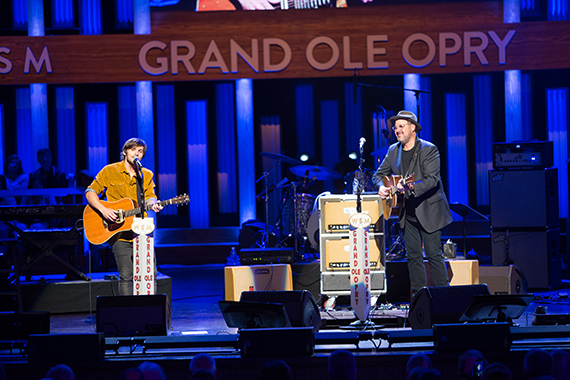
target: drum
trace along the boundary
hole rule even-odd
[[[304,193],[296,194],[297,204],[297,226],[295,226],[295,211],[294,198],[292,195],[286,199],[283,209],[283,216],[282,220],[284,232],[291,234],[295,234],[295,230],[299,235],[305,235],[306,233],[308,220],[312,211],[315,200],[315,195]]]

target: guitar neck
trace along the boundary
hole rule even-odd
[[[149,210],[152,208],[153,204],[145,204],[144,206],[124,211],[124,216],[127,217],[133,216]],[[157,203],[162,207],[163,207],[167,205],[172,204],[172,200],[168,200],[159,202]]]

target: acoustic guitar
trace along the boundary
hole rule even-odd
[[[389,219],[391,215],[397,215],[400,207],[403,207],[404,202],[404,198],[403,193],[398,190],[397,185],[402,180],[402,176],[398,175],[393,175],[389,176],[384,176],[382,180],[384,186],[390,188],[390,195],[386,199],[382,199],[382,208],[385,221]],[[407,185],[416,183],[415,178],[415,174],[413,173],[403,179],[403,184]]]
[[[85,235],[89,242],[95,245],[103,244],[116,234],[120,232],[131,230],[134,217],[144,211],[146,212],[152,208],[153,204],[146,204],[141,207],[135,207],[135,201],[125,198],[115,202],[100,201],[104,206],[117,211],[117,220],[111,223],[106,220],[96,211],[89,205],[86,206],[83,213],[83,218]],[[177,205],[186,204],[190,201],[188,195],[181,195],[171,199],[157,203],[162,206],[175,204]]]

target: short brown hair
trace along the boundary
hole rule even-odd
[[[145,141],[139,138],[134,137],[129,139],[124,143],[121,153],[121,159],[124,159],[126,155],[125,156],[125,151],[126,151],[135,147],[142,146],[143,148],[143,158],[146,153],[147,149],[147,146],[145,142]]]

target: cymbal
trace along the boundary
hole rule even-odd
[[[386,154],[389,148],[389,146],[384,146],[386,147],[381,147],[370,153],[371,156],[377,156],[384,157]]]
[[[334,170],[323,167],[307,165],[301,165],[297,166],[294,166],[289,169],[294,174],[298,176],[304,177],[308,171],[307,178],[314,178],[318,180],[333,180],[341,178],[341,174]]]
[[[266,152],[261,152],[260,155],[264,156],[264,157],[279,161],[288,163],[296,165],[298,165],[302,164],[302,162],[296,159],[288,157],[284,155],[274,153]]]

